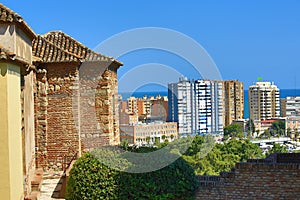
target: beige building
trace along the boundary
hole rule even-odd
[[[165,140],[172,141],[177,138],[178,138],[177,123],[175,122],[152,122],[154,123],[150,123],[146,124],[142,123],[132,125],[128,125],[120,124],[120,135],[121,141],[126,140],[131,144],[139,145],[140,146],[144,145],[153,144],[158,140],[160,142],[164,142]]]
[[[286,120],[286,130],[289,129],[293,132],[300,132],[300,119],[299,115],[298,117],[293,116],[295,117],[287,117]]]
[[[269,119],[280,116],[280,107],[279,90],[276,85],[270,82],[256,82],[256,84],[249,87],[248,95],[249,101],[250,119],[255,120],[264,120]]]
[[[127,105],[128,113],[133,114],[138,114],[138,106],[137,101],[138,99],[134,97],[131,97],[127,99]]]
[[[34,128],[33,101],[33,78],[34,68],[32,65],[32,41],[36,36],[35,34],[22,18],[17,14],[4,6],[0,3],[0,103],[0,112],[1,116],[0,125],[1,129],[0,152],[0,189],[1,199],[10,200],[19,200],[24,198],[31,188],[26,184],[30,182],[35,169],[35,161],[34,157],[35,153]]]
[[[142,98],[137,98],[132,96],[127,99],[127,101],[120,101],[119,103],[121,110],[122,114],[126,114],[134,116],[136,115],[141,119],[145,119],[151,117],[156,117],[160,119],[165,121],[167,120],[168,108],[168,99],[166,96],[162,96],[158,95],[158,96],[154,98],[153,96],[149,97],[145,96]],[[124,124],[124,121],[120,122]],[[120,120],[122,120],[121,117]]]
[[[280,116],[282,117],[286,117],[286,102],[287,102],[286,98],[282,98],[281,100],[280,98]]]
[[[225,81],[224,82],[224,95],[225,115],[225,126],[229,125],[235,120],[243,119],[244,117],[244,86],[243,82],[240,82],[236,80],[227,80]]]
[[[151,116],[151,105],[152,107],[151,99],[153,99],[153,97],[148,98],[145,96],[142,98],[138,98],[137,101],[138,111],[138,115],[141,116],[147,117]]]

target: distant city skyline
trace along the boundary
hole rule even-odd
[[[35,0],[29,2],[23,1],[18,2],[3,0],[2,3],[20,14],[37,33],[42,34],[54,29],[63,31],[93,49],[101,42],[113,35],[129,29],[143,27],[162,27],[172,29],[183,33],[194,39],[205,48],[217,65],[224,80],[235,79],[244,82],[246,89],[261,76],[264,81],[273,81],[282,89],[291,89],[300,88],[300,79],[297,74],[300,74],[300,65],[298,53],[300,49],[300,16],[299,11],[300,1],[212,1],[189,1],[188,3],[180,1],[160,1],[156,0],[149,2],[133,0],[129,3],[125,1],[86,1],[82,2],[70,1],[56,1],[42,2]],[[167,53],[148,50],[149,51],[134,52],[119,58],[125,65],[119,70],[119,78],[129,70],[138,65],[153,62],[162,63],[175,68],[179,67],[184,68],[190,64],[185,61]],[[192,77],[193,73],[186,76],[197,79],[202,77]]]

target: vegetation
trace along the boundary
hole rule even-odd
[[[279,120],[274,122],[273,122],[271,127],[270,130],[271,135],[276,137],[277,135],[278,137],[281,136],[285,135],[285,122],[283,120]]]
[[[120,200],[135,199],[192,199],[197,186],[197,182],[195,174],[200,175],[219,175],[220,172],[227,171],[234,167],[237,162],[243,162],[250,158],[262,158],[265,156],[257,145],[250,142],[250,140],[241,138],[242,130],[239,125],[232,125],[225,128],[227,137],[232,139],[227,140],[223,143],[214,144],[214,139],[210,137],[196,136],[192,141],[189,137],[171,142],[166,141],[158,144],[158,149],[150,147],[143,147],[137,148],[128,146],[128,141],[124,141],[121,145],[125,152],[139,153],[132,158],[128,158],[119,154],[115,155],[110,149],[93,153],[87,153],[77,160],[70,173],[67,186],[67,199],[71,200],[88,199],[116,199]],[[174,155],[174,153],[181,155],[181,157],[168,166],[158,170],[145,173],[128,173],[126,169],[130,169],[136,165],[135,160],[145,164],[142,168],[146,167],[152,163],[157,164],[163,162],[164,158]],[[146,158],[137,156],[141,153],[145,153],[155,151],[164,147],[168,148],[173,145],[176,148],[172,154],[163,154],[161,158],[150,160]],[[286,148],[275,143],[273,147],[267,154],[280,152],[287,152]],[[188,147],[182,156],[180,149],[184,149],[185,146]],[[274,129],[282,126],[279,124],[274,124]],[[265,135],[269,138],[270,132],[266,131]]]
[[[196,174],[201,175],[219,175],[220,172],[225,171],[230,171],[231,168],[234,167],[237,162],[245,161],[250,158],[261,158],[263,157],[261,149],[256,145],[250,142],[250,140],[243,140],[233,139],[223,144],[216,144],[208,154],[204,157],[199,157],[199,153],[198,155],[197,152],[201,151],[199,142],[203,141],[203,137],[201,140],[201,136],[197,136],[191,146],[183,157],[186,161],[192,165],[195,170]]]
[[[243,127],[241,125],[237,124],[233,124],[226,126],[224,129],[224,135],[225,139],[227,137],[235,137],[242,138],[243,136]]]
[[[132,163],[129,159],[123,158],[117,155],[110,161],[114,162],[118,162],[125,165],[123,171],[118,170],[107,166],[96,156],[91,153],[87,153],[78,159],[71,170],[67,185],[67,194],[66,199],[72,200],[93,199],[116,199],[120,200],[135,199],[192,199],[197,186],[197,180],[193,168],[188,165],[184,159],[180,158],[168,166],[158,170],[146,173],[130,173],[124,172],[125,168],[132,167]],[[155,150],[149,147],[137,148],[126,147],[135,152],[147,152]],[[104,154],[97,154],[102,158],[113,153],[109,151],[105,151]]]
[[[273,147],[267,152],[267,155],[269,155],[273,153],[286,153],[288,152],[285,146],[281,146],[280,144],[274,143]]]
[[[271,134],[269,130],[265,130],[259,137],[261,139],[270,139],[272,135]]]

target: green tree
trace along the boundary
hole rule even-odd
[[[203,175],[219,175],[220,172],[225,171],[229,171],[237,162],[244,161],[251,158],[262,158],[263,156],[261,149],[256,145],[250,142],[250,140],[231,139],[223,144],[215,144],[205,157],[198,156],[199,152],[203,151],[204,145],[207,142],[203,142],[205,137],[198,136],[196,137],[183,157],[195,170],[196,174]]]
[[[174,135],[172,133],[170,137],[171,137],[171,141],[172,140],[174,139]]]
[[[233,124],[226,126],[224,129],[224,137],[228,136],[231,137],[243,137],[243,127],[241,125],[237,124]]]
[[[98,199],[122,200],[135,199],[193,199],[197,186],[197,180],[193,168],[188,165],[186,161],[180,158],[171,164],[161,169],[146,173],[129,173],[111,168],[101,162],[101,158],[106,157],[111,158],[106,155],[112,155],[112,162],[120,162],[124,168],[124,169],[130,167],[134,164],[130,160],[119,155],[109,149],[101,150],[96,151],[100,154],[87,153],[77,160],[74,164],[67,182],[67,191],[66,200]],[[135,149],[129,149],[139,153],[152,151],[156,150],[153,148],[142,148]]]
[[[160,140],[159,137],[155,137],[155,145],[159,145],[160,144]]]
[[[268,156],[269,155],[273,153],[286,153],[288,152],[285,146],[281,146],[280,144],[276,143],[274,143],[273,147],[268,151],[266,155]]]
[[[273,122],[271,126],[270,131],[272,136],[280,136],[285,135],[285,122],[283,120],[279,120],[274,122]]]
[[[147,144],[149,144],[150,140],[150,136],[147,136],[146,139]]]
[[[268,138],[268,140],[271,136],[271,134],[269,130],[265,130],[260,136],[260,138]]]
[[[127,151],[129,144],[129,143],[127,139],[123,140],[122,140],[120,144],[120,145],[123,149]]]

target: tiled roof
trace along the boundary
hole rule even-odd
[[[123,65],[122,63],[114,59],[114,58],[102,55],[93,51],[76,40],[64,33],[60,31],[53,31],[37,37],[33,42],[33,55],[39,58],[44,62],[69,62],[76,61],[74,62],[81,61],[99,61],[116,62],[119,66]]]
[[[0,21],[5,22],[12,23],[16,23],[18,25],[34,38],[36,37],[36,35],[35,33],[30,27],[23,19],[20,15],[19,15],[2,4],[0,2]]]
[[[39,61],[46,62],[69,62],[73,61],[78,62],[80,61],[80,57],[62,49],[58,47],[41,36],[39,34],[36,39],[33,41],[32,48],[33,56],[39,58]]]

